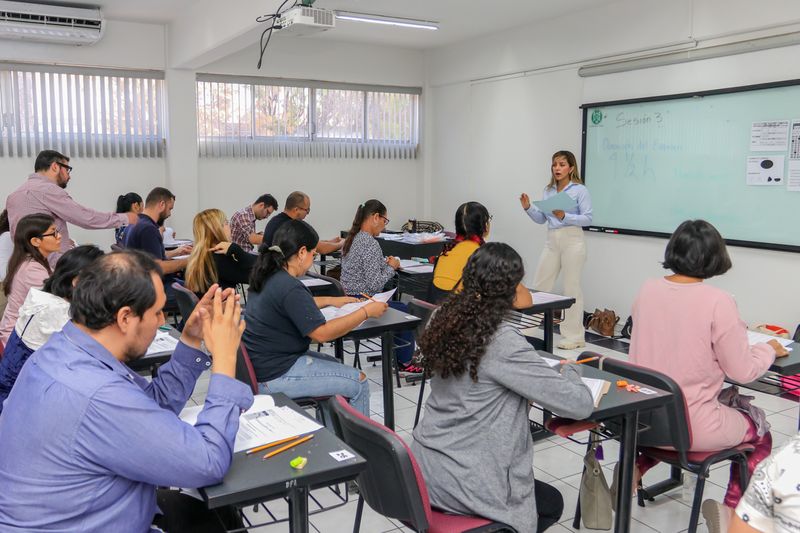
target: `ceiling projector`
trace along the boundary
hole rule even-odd
[[[325,9],[312,7],[308,5],[299,5],[281,14],[277,21],[277,28],[280,35],[305,36],[335,28],[335,15],[334,11]]]

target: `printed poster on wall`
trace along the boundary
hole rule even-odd
[[[767,151],[785,151],[789,140],[789,120],[780,120],[776,121],[765,121],[753,122],[751,127],[750,150],[754,152]]]
[[[756,186],[777,186],[784,185],[784,164],[785,156],[749,156],[747,159],[747,185]]]

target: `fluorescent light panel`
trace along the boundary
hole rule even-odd
[[[431,30],[439,30],[438,22],[386,16],[342,11],[336,11],[336,17],[337,19],[386,25],[418,29]]]

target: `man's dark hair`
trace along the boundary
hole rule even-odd
[[[290,193],[286,200],[285,205],[286,210],[292,209],[298,207],[302,207],[305,202],[305,199],[309,196],[304,193],[299,191],[295,191]]]
[[[136,316],[141,316],[156,303],[156,292],[151,275],[162,276],[162,271],[149,255],[137,250],[125,250],[100,257],[83,270],[73,291],[70,308],[73,321],[92,330],[100,330],[114,323],[120,309],[129,306]]]
[[[663,267],[681,275],[703,279],[707,279],[727,272],[732,265],[724,240],[714,226],[705,220],[689,220],[684,222],[675,230],[666,247]]]
[[[156,187],[150,191],[146,198],[145,203],[145,207],[149,208],[162,201],[167,202],[176,198],[174,194],[166,188],[160,187]]]
[[[64,161],[69,162],[70,158],[54,150],[43,150],[37,155],[34,166],[34,172],[46,171],[52,164]]]
[[[257,200],[253,204],[263,203],[265,206],[274,208],[272,209],[277,211],[278,207],[278,203],[276,199],[270,194],[264,194],[259,196]]]
[[[86,266],[90,264],[99,257],[103,255],[103,251],[96,246],[92,245],[81,245],[66,252],[59,260],[52,275],[46,280],[43,287],[43,291],[66,300],[71,300],[74,288],[73,281]]]

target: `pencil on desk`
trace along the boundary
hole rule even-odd
[[[283,444],[294,440],[300,438],[299,434],[298,436],[295,436],[282,439],[260,446],[254,448],[247,451],[246,454],[247,455],[254,453],[273,447],[277,445]]]
[[[590,357],[579,360],[574,361],[567,359],[561,360],[560,363],[563,364],[581,364],[593,361],[599,359],[599,356],[593,356],[595,357]]]
[[[267,459],[282,452],[292,448],[296,446],[313,438],[315,434],[311,434],[304,437],[296,440],[264,455],[262,460]]]
[[[376,300],[370,296],[365,293],[360,293],[360,296],[364,297],[364,298],[372,301],[375,302]]]

